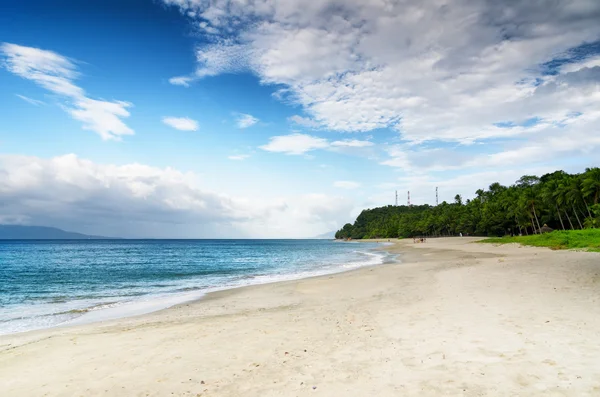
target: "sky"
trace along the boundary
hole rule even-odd
[[[560,169],[575,173],[600,164],[600,3],[596,0],[503,0],[86,0],[27,0],[2,3],[0,26],[0,223],[51,226],[84,233],[137,238],[303,238],[333,231],[354,220],[362,209],[394,204],[396,190],[403,205],[410,190],[412,204],[435,204],[435,187],[441,201],[451,201],[457,193],[467,198],[496,181],[509,186],[524,174],[540,175]]]

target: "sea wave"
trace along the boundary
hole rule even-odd
[[[204,255],[202,265],[209,260],[225,264],[226,269],[214,266],[209,270],[199,270],[190,266],[190,262],[173,262],[172,266],[179,269],[167,268],[162,279],[145,282],[114,277],[116,283],[107,285],[102,289],[84,289],[71,296],[59,290],[42,300],[38,293],[29,303],[0,308],[0,334],[19,332],[42,328],[99,321],[147,313],[199,298],[210,292],[246,286],[294,280],[336,273],[367,266],[380,265],[390,258],[384,251],[370,251],[376,246],[366,244],[359,249],[357,245],[337,245],[325,249],[321,246],[293,247],[295,251],[269,249],[261,252],[241,251],[235,256],[228,252],[215,251],[210,255]],[[243,245],[239,242],[228,247]]]

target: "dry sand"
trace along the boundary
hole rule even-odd
[[[391,249],[402,253],[402,263],[373,267],[335,275],[238,289],[211,294],[205,299],[136,318],[0,337],[0,396],[348,396],[600,396],[600,254],[473,244],[469,238],[428,240],[427,244],[399,243]]]

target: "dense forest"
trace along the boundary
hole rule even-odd
[[[436,206],[424,205],[400,206],[390,206],[364,210],[357,218],[354,224],[347,224],[334,235],[337,239],[388,238],[424,236],[450,236],[459,234],[483,236],[524,235],[539,233],[544,224],[553,229],[566,230],[600,227],[600,168],[589,168],[581,174],[569,174],[561,170],[541,177],[527,175],[522,177],[511,186],[507,187],[497,183],[491,184],[487,190],[477,190],[475,199],[463,201],[461,195],[456,195],[453,203],[443,202]]]

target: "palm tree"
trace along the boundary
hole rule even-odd
[[[592,197],[594,205],[599,203],[600,197],[600,168],[596,167],[592,168],[586,168],[585,173],[581,176],[583,177],[582,184],[582,188],[583,194],[585,198]]]
[[[557,203],[559,207],[563,207],[563,210],[568,220],[572,230],[575,229],[573,224],[571,220],[565,207],[570,203],[567,198],[568,184],[568,180],[565,176],[558,184],[558,187],[554,194]]]
[[[581,229],[583,229],[583,226],[579,218],[576,207],[578,205],[580,205],[583,200],[581,190],[579,185],[579,181],[575,178],[570,178],[566,186],[567,187],[566,194],[566,198],[571,205],[574,213]]]
[[[554,207],[556,209],[563,231],[565,228],[558,204],[557,202],[555,193],[559,190],[559,183],[555,180],[550,180],[544,184],[542,191],[542,198],[550,207]]]
[[[459,205],[459,206],[462,205],[462,196],[459,194],[458,194],[453,198],[455,199],[455,203]]]

